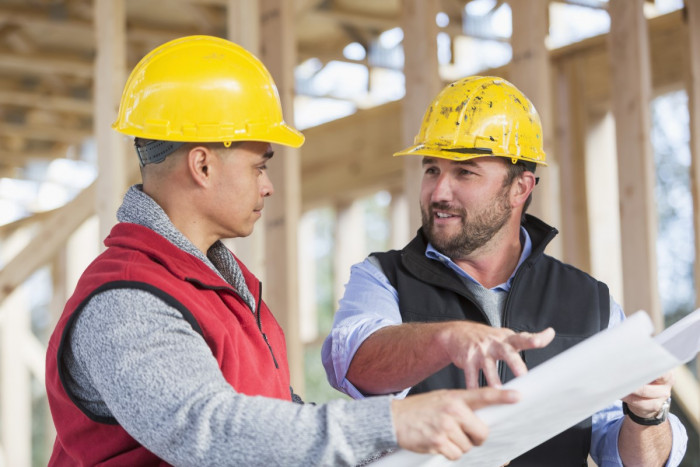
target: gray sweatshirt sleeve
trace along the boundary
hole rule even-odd
[[[130,289],[105,291],[93,297],[75,323],[66,357],[71,387],[90,409],[102,414],[112,415],[129,434],[161,458],[174,465],[286,465],[353,465],[382,451],[396,447],[389,397],[379,397],[361,401],[338,400],[319,406],[297,404],[275,399],[238,394],[225,380],[207,344],[182,317],[179,312],[148,292]]]

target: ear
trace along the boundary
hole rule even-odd
[[[511,187],[511,203],[514,208],[523,206],[534,189],[537,181],[533,172],[528,171],[524,171],[519,177],[515,179]]]
[[[208,147],[196,145],[190,149],[186,156],[188,173],[195,184],[202,187],[208,186],[211,181],[211,174],[212,164],[214,161],[214,154]]]

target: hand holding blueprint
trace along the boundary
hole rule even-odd
[[[502,465],[655,379],[677,366],[691,360],[700,350],[700,308],[652,339],[653,326],[645,312],[637,312],[617,327],[603,331],[538,366],[526,374],[505,384],[503,388],[519,390],[522,397],[518,404],[487,407],[475,412],[490,428],[489,437],[483,445],[473,449],[454,462],[438,455],[417,454],[402,449],[371,464],[374,467],[404,467],[479,466],[490,467]]]

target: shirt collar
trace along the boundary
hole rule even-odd
[[[495,290],[509,291],[511,287],[514,276],[520,266],[530,254],[532,250],[532,242],[530,237],[525,228],[521,226],[520,231],[521,243],[524,245],[517,265],[513,272],[507,281],[490,289]],[[432,244],[428,243],[425,254],[430,259],[435,260],[440,262],[454,271],[460,276],[468,279],[476,283],[479,283],[455,263],[451,259],[434,248]]]

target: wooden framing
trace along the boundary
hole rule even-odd
[[[654,196],[654,172],[650,133],[651,73],[646,21],[643,12],[644,0],[611,0],[609,7],[611,19],[611,31],[609,37],[611,76],[611,86],[615,91],[612,95],[612,108],[615,115],[619,185],[624,291],[624,307],[629,313],[642,309],[649,313],[657,330],[664,329],[656,273],[656,220]]]
[[[533,103],[538,111],[542,123],[545,153],[547,154],[547,167],[537,171],[540,181],[534,192],[530,211],[552,225],[560,225],[558,158],[554,150],[554,122],[552,108],[552,82],[549,55],[544,45],[549,28],[548,19],[549,0],[533,0],[528,2],[510,1],[513,21],[513,32],[511,40],[513,51],[513,59],[508,66],[510,81],[518,87]],[[558,238],[547,248],[553,256],[561,257],[561,246]]]
[[[268,200],[265,210],[266,292],[266,301],[284,329],[287,342],[287,351],[293,387],[297,393],[304,395],[303,349],[300,338],[298,318],[297,235],[298,224],[301,211],[301,167],[299,150],[287,147],[278,146],[274,149],[278,155],[270,165],[269,176],[275,188],[275,195]],[[294,80],[293,73],[296,57],[292,3],[285,0],[260,0],[262,44],[260,58],[266,65],[275,80],[282,101],[283,115],[292,120],[293,112]]]
[[[580,77],[582,73],[580,62],[566,62],[557,67],[554,91],[557,96],[556,122],[549,127],[556,130],[556,151],[561,183],[566,189],[560,190],[561,202],[561,228],[562,260],[575,265],[584,271],[591,272],[589,222],[586,184],[585,135],[587,124],[585,104],[581,99],[583,92]]]
[[[413,144],[415,135],[418,133],[423,116],[430,103],[437,95],[442,88],[438,70],[437,45],[437,36],[438,30],[435,19],[439,9],[438,0],[402,0],[402,25],[404,33],[404,50],[411,51],[405,55],[404,71],[406,83],[406,95],[403,100],[402,115],[401,146],[394,147],[391,152],[397,151]],[[420,225],[419,197],[421,174],[421,157],[403,157],[404,179],[404,191],[408,207],[408,217],[409,225],[405,227],[410,232],[416,231]]]
[[[700,261],[698,252],[700,252],[700,5],[696,2],[686,2],[688,45],[687,89],[690,120],[691,179],[691,188],[694,206],[694,227],[695,237],[694,241],[696,256],[694,267],[696,300],[695,305],[700,307]],[[676,384],[677,391],[682,389],[688,393],[681,398],[681,403],[688,404],[685,411],[693,420],[696,429],[700,432],[700,392],[698,380],[693,378],[688,370],[684,375],[676,378],[682,385]],[[696,357],[697,374],[700,375],[700,357]]]
[[[245,48],[257,56],[260,48],[260,21],[250,20],[256,18],[260,18],[259,0],[227,0],[227,28],[229,39]],[[234,251],[237,256],[258,278],[261,282],[266,283],[265,270],[265,225],[262,221],[256,223],[253,233],[249,237],[238,238],[231,242]]]
[[[72,19],[60,24],[25,8],[0,9],[4,21],[27,24],[36,31],[45,26],[68,36],[71,31],[95,41],[82,52],[58,50],[49,53],[21,37],[0,51],[0,116],[10,107],[26,114],[26,124],[7,121],[0,122],[0,165],[19,166],[23,159],[63,157],[58,149],[96,135],[100,160],[100,179],[63,208],[0,228],[0,237],[32,222],[37,225],[35,238],[0,270],[0,374],[5,381],[19,379],[14,389],[0,391],[0,465],[26,465],[28,377],[41,375],[40,345],[27,330],[27,312],[20,285],[38,268],[51,263],[56,291],[54,309],[59,311],[71,287],[64,243],[85,220],[100,211],[104,236],[132,173],[123,168],[125,148],[110,128],[125,76],[126,64],[137,59],[138,52],[186,32],[219,34],[227,28],[230,36],[258,54],[275,77],[288,121],[292,121],[293,69],[299,56],[314,56],[313,51],[324,51],[324,61],[340,55],[333,47],[344,39],[297,49],[295,24],[306,10],[325,3],[315,0],[294,3],[283,0],[189,0],[193,21],[180,29],[139,21],[126,22],[125,0],[82,1],[91,22]],[[648,104],[653,94],[686,84],[690,98],[693,193],[696,206],[700,204],[700,103],[700,9],[695,2],[686,2],[687,25],[680,11],[649,20],[643,18],[643,0],[610,0],[611,33],[546,53],[543,41],[546,30],[546,0],[534,3],[512,0],[514,63],[489,73],[509,78],[534,100],[545,125],[545,145],[551,167],[541,171],[543,178],[536,201],[552,203],[532,209],[562,229],[560,257],[598,275],[593,261],[598,235],[591,203],[592,178],[599,176],[590,166],[591,151],[608,158],[618,154],[619,178],[623,295],[625,310],[648,309],[660,328],[662,319],[655,276],[655,227]],[[438,0],[403,0],[398,3],[402,16],[388,16],[349,11],[346,6],[318,12],[351,32],[370,17],[373,29],[402,24],[405,34],[407,97],[306,131],[307,141],[301,151],[278,147],[269,171],[277,192],[266,204],[263,234],[253,245],[237,242],[235,247],[253,254],[244,260],[265,281],[265,299],[286,330],[294,389],[303,394],[303,357],[299,326],[298,274],[299,214],[322,205],[351,206],[355,199],[382,188],[392,192],[393,247],[402,247],[418,221],[419,160],[390,158],[394,151],[412,143],[427,105],[443,85],[437,72],[435,13],[445,6]],[[674,398],[698,430],[700,426],[699,382],[683,367],[677,376]],[[94,82],[94,96],[75,94],[75,86]],[[593,138],[606,147],[590,148],[597,121],[605,123],[600,135]],[[608,143],[613,139],[608,110],[615,113],[617,148]],[[39,93],[34,101],[24,81],[32,82]],[[226,18],[213,18],[211,8],[226,10]],[[696,261],[696,290],[700,290],[700,261]],[[695,208],[695,231],[700,233],[700,215]],[[696,234],[696,255],[700,258],[700,234]],[[357,37],[372,37],[365,29]]]
[[[97,45],[95,88],[96,88],[94,130],[97,142],[98,172],[96,197],[97,213],[100,220],[99,241],[106,237],[116,221],[116,213],[127,187],[128,179],[125,157],[126,155],[125,138],[111,129],[111,125],[116,117],[122,90],[126,79],[126,21],[124,0],[95,0],[95,18]]]

